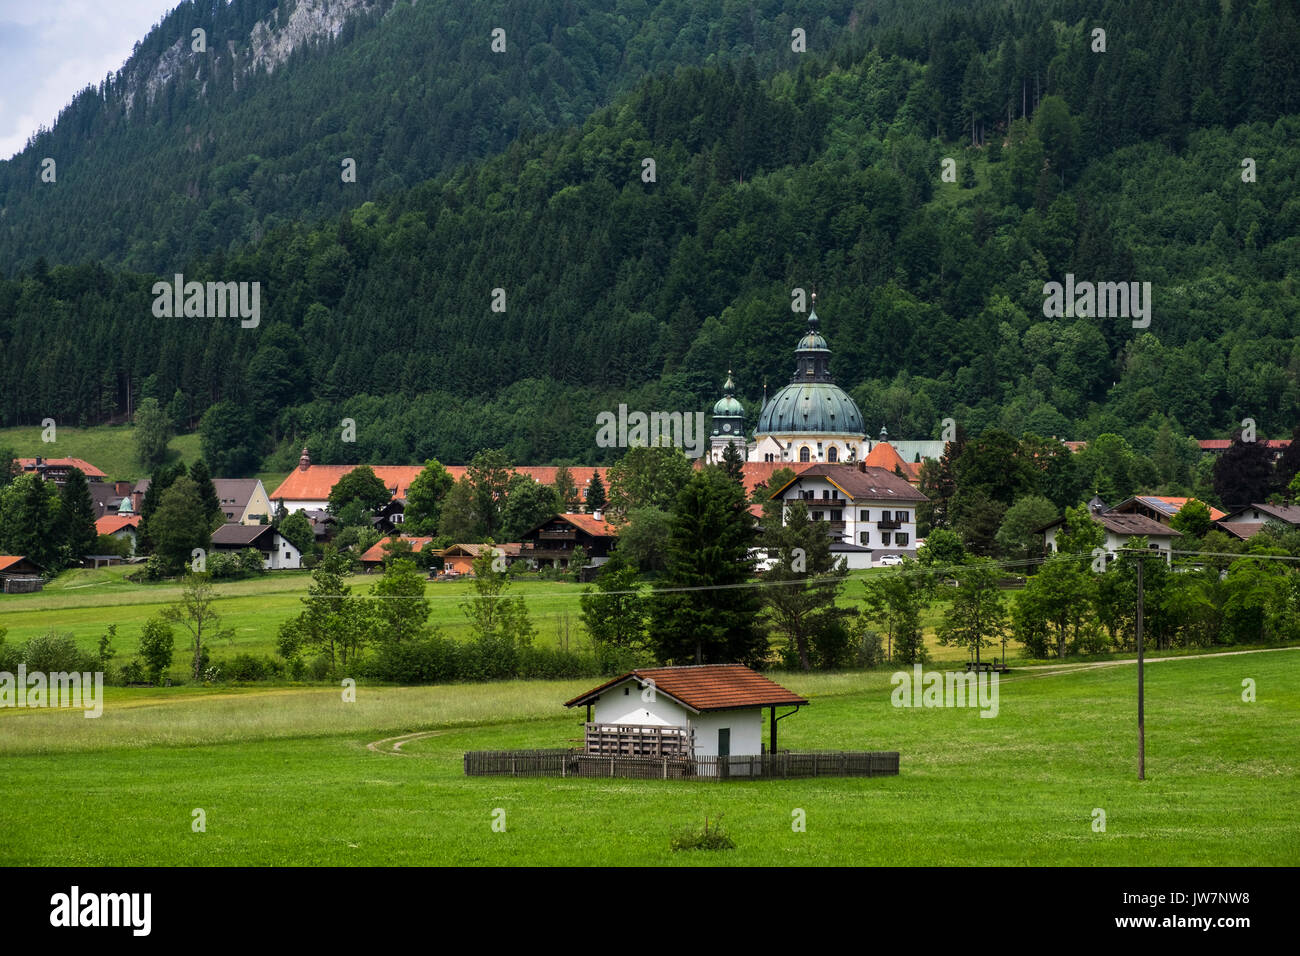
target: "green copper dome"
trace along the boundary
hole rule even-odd
[[[765,406],[759,418],[756,434],[781,433],[817,433],[863,435],[863,418],[855,402],[839,386],[826,382],[794,383],[785,386],[777,392]]]
[[[713,417],[741,417],[745,414],[743,407],[734,397],[735,387],[730,370],[724,386],[724,397],[714,404],[713,411]]]
[[[864,433],[863,417],[856,403],[838,386],[833,383],[829,369],[830,349],[819,331],[814,298],[814,307],[809,314],[807,331],[796,347],[796,370],[790,383],[779,390],[765,405],[760,415],[755,434],[818,433],[852,435],[860,438]]]

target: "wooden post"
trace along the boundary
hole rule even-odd
[[[770,750],[775,754],[777,747],[777,723],[776,706],[770,707]]]
[[[1137,666],[1138,670],[1137,683],[1138,696],[1137,705],[1138,737],[1138,780],[1145,780],[1145,742],[1144,719],[1144,666],[1143,621],[1144,600],[1143,575],[1144,555],[1139,552],[1136,576],[1137,590],[1137,599],[1135,619],[1135,627],[1137,651]]]

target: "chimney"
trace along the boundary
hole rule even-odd
[[[299,469],[303,471],[308,470],[311,465],[311,461],[308,449],[305,445],[304,447],[299,460]]]
[[[866,465],[865,460],[860,460],[857,464],[858,469],[861,473],[865,474]]]
[[[603,510],[598,508],[593,513],[593,518],[598,521],[603,520]]]

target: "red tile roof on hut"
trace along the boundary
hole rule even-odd
[[[808,704],[807,700],[743,665],[730,664],[726,665],[703,665],[639,668],[621,675],[567,702],[565,706],[570,707],[588,704],[606,690],[634,676],[642,682],[653,681],[656,693],[663,694],[695,712]]]

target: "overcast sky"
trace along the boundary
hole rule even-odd
[[[52,127],[60,110],[84,87],[101,83],[107,74],[120,68],[135,46],[163,16],[182,0],[0,0],[0,161],[20,151],[39,126]]]

